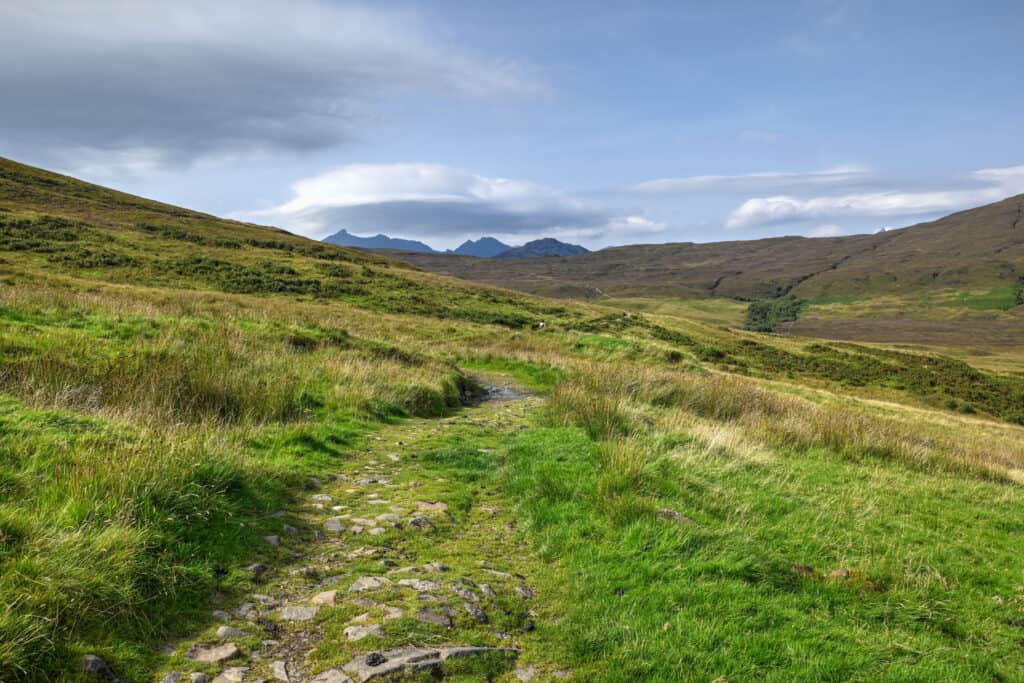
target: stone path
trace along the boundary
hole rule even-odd
[[[498,494],[444,476],[444,448],[463,448],[487,438],[495,442],[514,430],[526,428],[527,417],[541,402],[506,386],[494,392],[494,398],[443,420],[405,420],[370,437],[369,448],[340,464],[338,473],[327,481],[310,480],[303,508],[272,515],[279,530],[265,538],[267,559],[247,567],[248,600],[239,604],[219,605],[213,614],[220,624],[175,647],[157,681],[168,683],[232,683],[277,681],[284,683],[337,683],[458,676],[460,680],[542,681],[569,677],[570,673],[522,664],[520,638],[534,629],[534,604],[543,599],[525,574],[526,556],[514,539],[515,520]],[[475,448],[475,457],[487,457],[493,448]]]

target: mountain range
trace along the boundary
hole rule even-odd
[[[513,259],[547,257],[561,257],[588,253],[587,249],[579,245],[570,244],[551,238],[544,238],[531,241],[516,247],[506,244],[495,238],[487,236],[475,240],[467,240],[454,250],[441,252],[420,241],[392,237],[382,234],[366,237],[354,235],[343,229],[321,240],[324,242],[340,246],[353,247],[371,250],[389,250],[423,254],[441,255],[448,254],[479,258],[494,258]]]

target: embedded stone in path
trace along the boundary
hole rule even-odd
[[[337,590],[330,590],[328,591],[322,592],[312,597],[310,602],[316,605],[321,605],[334,606],[336,603]]]
[[[248,667],[228,667],[223,672],[213,679],[213,683],[242,683],[248,670]]]
[[[424,608],[419,610],[416,615],[417,619],[424,622],[439,625],[446,627],[451,627],[452,623],[451,618],[433,610]]]
[[[409,520],[409,525],[415,528],[422,530],[429,530],[435,528],[435,525],[429,520],[423,517],[414,517]]]
[[[280,544],[280,540],[279,536],[275,535],[270,535],[262,537],[264,541],[273,546],[277,546]]]
[[[231,659],[240,656],[241,652],[235,643],[227,643],[219,645],[201,644],[192,644],[186,653],[186,657],[194,661],[204,663],[217,663]]]
[[[332,669],[319,674],[311,679],[309,683],[353,683],[351,678],[340,671],[336,669]]]
[[[82,667],[82,672],[89,676],[100,678],[108,681],[115,682],[120,681],[103,659],[95,655],[87,655],[83,658]]]
[[[326,520],[323,525],[325,530],[334,533],[340,533],[345,531],[345,527],[339,517],[333,517]]]
[[[272,663],[272,674],[275,680],[280,681],[283,683],[290,683],[290,678],[286,662],[282,661],[276,661]]]
[[[484,624],[488,623],[488,618],[485,612],[478,606],[470,602],[464,602],[464,608],[474,619],[477,623]]]
[[[349,592],[359,592],[375,590],[389,587],[393,584],[388,578],[380,576],[364,576],[356,580],[349,589]]]
[[[342,667],[344,671],[357,679],[360,683],[401,673],[412,673],[430,670],[438,667],[448,659],[500,652],[515,656],[518,651],[507,648],[473,647],[432,648],[416,647],[404,647],[359,656]]]
[[[433,581],[422,579],[403,579],[398,581],[398,584],[420,592],[437,592],[441,590],[441,585]]]
[[[281,609],[279,613],[281,618],[288,621],[308,621],[313,619],[319,611],[319,606],[295,605],[291,605]]]
[[[448,506],[442,502],[432,502],[416,501],[417,511],[424,512],[433,512],[438,513],[447,512]]]
[[[216,635],[219,639],[224,640],[235,638],[243,638],[248,634],[241,629],[229,626],[221,626],[216,630]]]
[[[358,641],[368,637],[385,638],[385,633],[381,626],[375,624],[373,625],[356,625],[350,626],[344,629],[343,634],[350,641]]]

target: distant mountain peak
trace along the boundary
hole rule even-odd
[[[327,237],[323,238],[322,242],[343,246],[367,249],[389,249],[429,253],[439,253],[424,242],[399,238],[393,238],[383,234],[378,234],[371,237],[363,237],[351,234],[346,229],[342,229]]]
[[[455,254],[485,258],[490,258],[495,257],[513,248],[493,237],[485,236],[475,240],[467,240],[451,252]]]
[[[526,258],[549,257],[565,257],[588,253],[587,249],[581,246],[563,242],[553,238],[541,238],[527,243],[519,247],[512,248],[497,255],[496,258]]]

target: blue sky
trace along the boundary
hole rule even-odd
[[[1024,91],[1017,82],[1024,68],[1024,3],[810,1],[741,3],[453,2],[355,4],[320,0],[252,0],[243,6],[187,0],[172,3],[41,0],[0,6],[0,154],[177,204],[321,236],[342,228],[360,234],[383,232],[446,247],[487,233],[515,243],[547,234],[595,248],[622,243],[745,239],[784,234],[838,235],[906,225],[1024,191]]]

